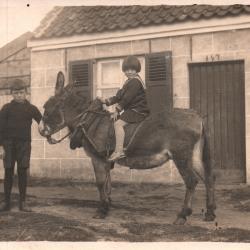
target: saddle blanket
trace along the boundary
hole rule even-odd
[[[141,123],[134,123],[128,124],[124,127],[125,133],[124,148],[128,147],[132,141],[135,135],[141,126],[143,122],[139,122]],[[102,147],[97,147],[97,151],[100,152],[107,149],[108,148],[111,150],[113,150],[115,146],[115,135],[113,123],[108,130],[108,132],[106,136],[107,137],[102,139],[106,141],[106,144],[105,149]],[[70,142],[70,148],[73,149],[80,148],[82,145],[82,141],[83,133],[82,129],[78,128],[74,132],[71,137]],[[91,138],[95,137],[91,130],[87,132],[87,135]],[[99,145],[101,145],[100,143],[96,143]]]

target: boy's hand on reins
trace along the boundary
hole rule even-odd
[[[4,159],[5,157],[5,151],[3,147],[4,146],[0,146],[0,159]]]
[[[99,99],[104,105],[106,102],[106,100],[102,97],[97,97],[98,101]]]
[[[114,121],[118,121],[117,120],[119,116],[119,114],[116,110],[115,112],[111,114],[111,119],[113,119]]]

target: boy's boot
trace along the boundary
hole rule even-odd
[[[32,212],[32,210],[29,206],[24,200],[20,200],[19,205],[19,210],[25,212]]]
[[[0,211],[10,211],[11,207],[10,200],[11,193],[13,180],[13,170],[9,168],[7,168],[5,169],[4,186],[4,196],[5,196],[4,200],[1,204],[0,207]]]
[[[110,156],[108,160],[112,162],[122,158],[125,157],[125,153],[124,152],[123,147],[125,136],[125,132],[123,126],[119,124],[115,124],[115,128],[116,144],[115,150],[111,156]]]
[[[11,207],[10,204],[10,200],[4,200],[0,205],[0,212],[9,211],[10,211]]]

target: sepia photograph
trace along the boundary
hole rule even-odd
[[[140,246],[144,248],[175,249],[179,247],[189,249],[228,247],[250,250],[250,1],[235,2],[227,1],[138,1],[30,0],[1,0],[0,5],[0,230],[0,249],[38,249],[39,243],[43,243],[43,249],[61,248],[100,249],[124,248]]]

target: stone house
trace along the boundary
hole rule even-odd
[[[73,82],[78,85],[90,100],[98,96],[109,96],[115,93],[125,79],[120,68],[124,57],[131,54],[136,55],[141,60],[142,68],[141,76],[146,82],[150,106],[153,111],[174,107],[195,109],[203,116],[210,131],[211,152],[212,162],[216,170],[219,181],[228,183],[237,182],[250,182],[250,37],[250,6],[239,5],[223,6],[200,5],[184,6],[95,6],[55,7],[44,19],[36,30],[33,38],[28,42],[28,46],[31,50],[31,101],[42,109],[44,102],[53,94],[57,72],[62,70],[65,74],[68,82]],[[80,178],[90,180],[94,178],[92,169],[89,160],[81,150],[71,151],[67,142],[52,146],[47,144],[34,129],[31,174],[37,176],[62,177]],[[176,182],[180,179],[172,161],[160,168],[144,171],[131,170],[118,166],[114,170],[112,176],[114,180],[131,181]]]

